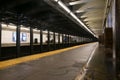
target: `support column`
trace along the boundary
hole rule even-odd
[[[56,49],[56,36],[54,31],[53,33],[53,41],[54,49]]]
[[[65,47],[67,47],[67,35],[65,33]]]
[[[30,54],[34,53],[33,52],[33,30],[31,26],[30,28]]]
[[[119,11],[120,5],[119,6],[120,0],[113,0],[113,13],[112,11],[113,17],[112,15],[113,23],[113,58],[114,70],[115,76],[114,74],[115,78],[114,80],[119,80],[120,78],[120,35],[119,37],[120,31],[120,21],[119,23],[120,15],[120,9]]]
[[[65,46],[67,41],[66,40],[66,33],[64,36],[64,42]]]
[[[68,44],[70,47],[70,35],[68,35]]]
[[[64,35],[62,33],[62,47],[64,47]]]
[[[81,38],[83,44],[84,39],[83,41],[83,36]]]
[[[48,48],[48,51],[50,51],[50,31],[48,29],[48,35],[47,33],[48,40],[47,44]]]
[[[43,30],[40,30],[40,52],[42,52],[43,46]]]
[[[66,35],[67,41],[67,48],[69,45],[69,35]]]
[[[16,32],[16,42],[17,52],[16,57],[19,57],[20,55],[20,25],[17,25]]]
[[[68,44],[68,35],[66,33],[66,44]]]
[[[60,33],[58,33],[58,48],[60,48]]]
[[[81,42],[81,35],[80,37],[80,44]]]
[[[109,48],[112,49],[113,45],[113,38],[112,33],[113,35],[112,30],[112,28],[105,28],[104,33],[105,33],[104,37],[105,41],[104,39],[105,48]],[[95,39],[94,40],[95,42]]]
[[[1,49],[1,41],[2,37],[1,39],[2,35],[2,27],[0,22],[0,61],[2,56]]]

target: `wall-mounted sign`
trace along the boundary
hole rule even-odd
[[[22,42],[27,41],[27,33],[20,33],[20,41],[24,41]],[[12,37],[12,41],[15,42],[16,42],[16,38],[17,40],[16,36],[16,32],[13,32]]]

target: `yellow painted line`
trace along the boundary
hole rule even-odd
[[[14,59],[4,61],[0,61],[0,69],[4,69],[11,66],[25,62],[39,59],[40,58],[41,58],[53,55],[61,53],[65,51],[71,50],[77,48],[82,47],[80,46],[84,46],[87,44],[83,44],[83,45],[76,46],[63,49],[56,50],[54,51],[46,52],[38,54],[31,55],[27,56]]]

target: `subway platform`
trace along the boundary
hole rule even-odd
[[[97,42],[95,43],[91,43],[77,46],[64,49],[57,50],[40,54],[37,54],[24,57],[19,58],[6,61],[1,61],[0,64],[0,80],[109,80],[110,76],[109,76],[105,62],[105,55],[104,50],[102,47],[101,48]]]

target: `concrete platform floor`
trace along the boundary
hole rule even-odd
[[[57,54],[41,58],[37,59],[38,60],[29,61],[14,65],[10,67],[0,70],[0,80],[75,80],[75,79],[81,70],[85,65],[91,56],[92,52],[94,51],[96,46],[98,46],[98,43],[89,43],[91,44],[86,44],[82,46],[81,46],[78,48],[67,51]],[[101,63],[103,63],[104,62],[100,62],[102,68],[102,65],[105,65]],[[93,60],[93,63],[98,63]],[[99,79],[102,80],[104,79]],[[96,54],[95,52],[94,54]],[[101,56],[100,54],[99,56]]]
[[[111,73],[108,73],[108,68],[107,70],[108,66],[107,68],[108,63],[106,63],[106,60],[105,53],[106,55],[104,47],[100,45],[98,45],[94,52],[94,54],[91,59],[89,63],[84,67],[84,71],[83,71],[82,75],[79,73],[75,80],[113,80],[113,75],[112,77]],[[82,78],[80,77],[83,76]]]

